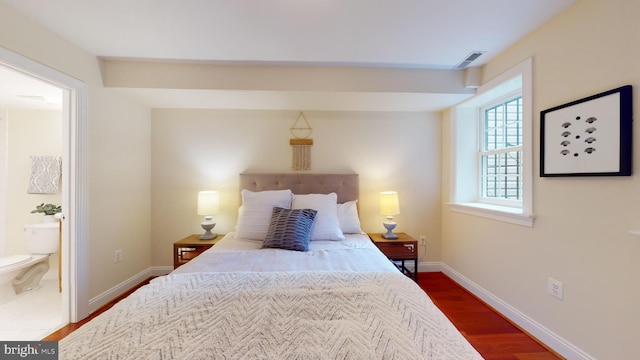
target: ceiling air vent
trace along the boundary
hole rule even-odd
[[[474,51],[458,64],[455,67],[455,69],[463,69],[467,68],[470,64],[472,62],[475,60],[485,52],[482,51]]]

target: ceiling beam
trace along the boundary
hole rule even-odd
[[[137,60],[102,58],[101,63],[103,82],[106,87],[160,89],[239,90],[272,91],[302,91],[335,92],[443,94],[473,94],[475,90],[465,87],[464,70],[386,68],[327,66],[228,64],[193,62],[178,62],[147,60]]]

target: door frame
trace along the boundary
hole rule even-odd
[[[87,172],[88,143],[87,139],[88,109],[88,86],[84,82],[4,48],[0,46],[0,65],[13,69],[62,89],[63,94],[62,119],[63,138],[62,163],[62,198],[63,219],[62,224],[62,294],[63,304],[62,309],[63,321],[76,323],[89,315],[88,238],[88,185]]]

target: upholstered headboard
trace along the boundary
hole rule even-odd
[[[358,174],[315,174],[301,173],[303,174],[289,173],[276,174],[270,173],[242,173],[240,176],[240,189],[246,189],[252,191],[277,190],[290,189],[296,194],[308,194],[312,193],[325,194],[333,192],[337,194],[338,203],[343,203],[347,201],[358,199],[359,193],[359,181]]]

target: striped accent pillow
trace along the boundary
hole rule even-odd
[[[318,211],[311,209],[287,209],[278,207],[274,207],[272,213],[271,219],[266,236],[263,242],[263,248],[275,248],[299,251],[308,251],[312,227]]]

